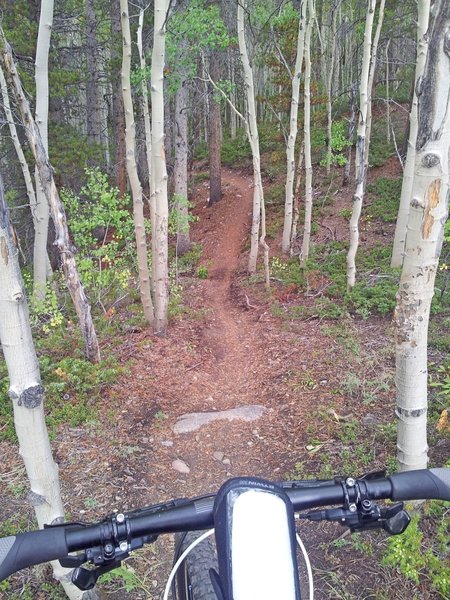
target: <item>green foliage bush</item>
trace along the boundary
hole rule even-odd
[[[82,358],[76,357],[64,357],[57,361],[54,356],[47,355],[39,357],[39,363],[42,381],[45,388],[45,407],[46,419],[50,435],[54,435],[60,426],[78,426],[86,422],[96,420],[98,413],[96,403],[107,385],[111,385],[117,378],[120,371],[115,359],[109,358],[98,364],[94,364]],[[0,362],[0,438],[15,442],[16,438],[14,427],[12,407],[8,397],[8,376],[5,363]]]
[[[413,516],[410,524],[404,533],[400,536],[392,536],[387,541],[387,549],[384,555],[383,564],[395,568],[407,578],[418,584],[421,578],[425,577],[431,583],[431,587],[443,598],[448,598],[450,593],[450,566],[446,558],[448,550],[449,538],[447,513],[450,505],[448,502],[432,501],[425,506],[425,516],[417,514]],[[424,548],[424,540],[423,531],[425,527],[429,530],[430,525],[434,529],[433,534],[427,538],[432,541],[432,546]],[[434,519],[426,519],[431,515]]]
[[[135,251],[133,218],[130,213],[130,201],[128,197],[120,198],[118,189],[110,186],[106,175],[98,169],[86,169],[87,184],[82,188],[79,196],[68,190],[62,190],[61,195],[67,214],[69,227],[77,249],[77,263],[82,283],[86,288],[92,302],[98,302],[104,305],[115,302],[118,292],[128,290],[132,273],[135,269]]]
[[[246,134],[244,130],[238,130],[235,140],[225,136],[222,142],[221,155],[222,163],[227,166],[242,166],[250,163],[252,156],[251,149]]]

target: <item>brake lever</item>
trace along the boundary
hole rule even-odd
[[[80,566],[75,569],[72,574],[72,582],[76,587],[82,591],[87,591],[94,588],[99,577],[104,574],[122,565],[120,560],[117,561],[113,561],[109,564],[91,569]]]

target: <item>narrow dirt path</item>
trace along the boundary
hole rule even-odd
[[[208,190],[206,185],[200,185],[195,195],[197,222],[193,228],[193,238],[203,246],[202,264],[208,267],[208,280],[196,280],[185,286],[187,312],[171,326],[167,338],[155,338],[149,332],[140,342],[141,351],[130,373],[120,383],[120,389],[130,390],[118,423],[135,438],[140,439],[148,463],[141,473],[146,481],[167,493],[175,495],[200,493],[216,487],[227,477],[242,474],[273,476],[280,471],[279,463],[302,441],[294,434],[293,420],[297,419],[295,431],[304,420],[303,415],[308,406],[306,399],[301,406],[292,398],[286,383],[285,355],[292,356],[300,350],[295,345],[307,337],[285,334],[292,339],[292,345],[280,343],[281,335],[269,320],[261,322],[261,312],[249,308],[242,293],[237,294],[232,283],[237,272],[245,272],[245,246],[251,221],[252,201],[252,179],[247,175],[231,171],[223,171],[224,198],[213,208],[206,207]],[[219,420],[188,433],[174,433],[174,426],[183,414],[227,410],[250,405],[263,405],[266,411],[257,421]]]

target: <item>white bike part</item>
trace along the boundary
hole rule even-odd
[[[262,600],[296,600],[296,590],[290,538],[285,505],[282,499],[276,495],[253,489],[240,494],[234,503],[231,536],[231,552],[232,574],[233,600],[248,600],[253,597]]]

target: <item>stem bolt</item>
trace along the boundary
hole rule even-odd
[[[125,521],[125,517],[124,514],[120,513],[118,513],[116,517],[116,519],[117,523],[121,524],[122,523]]]

